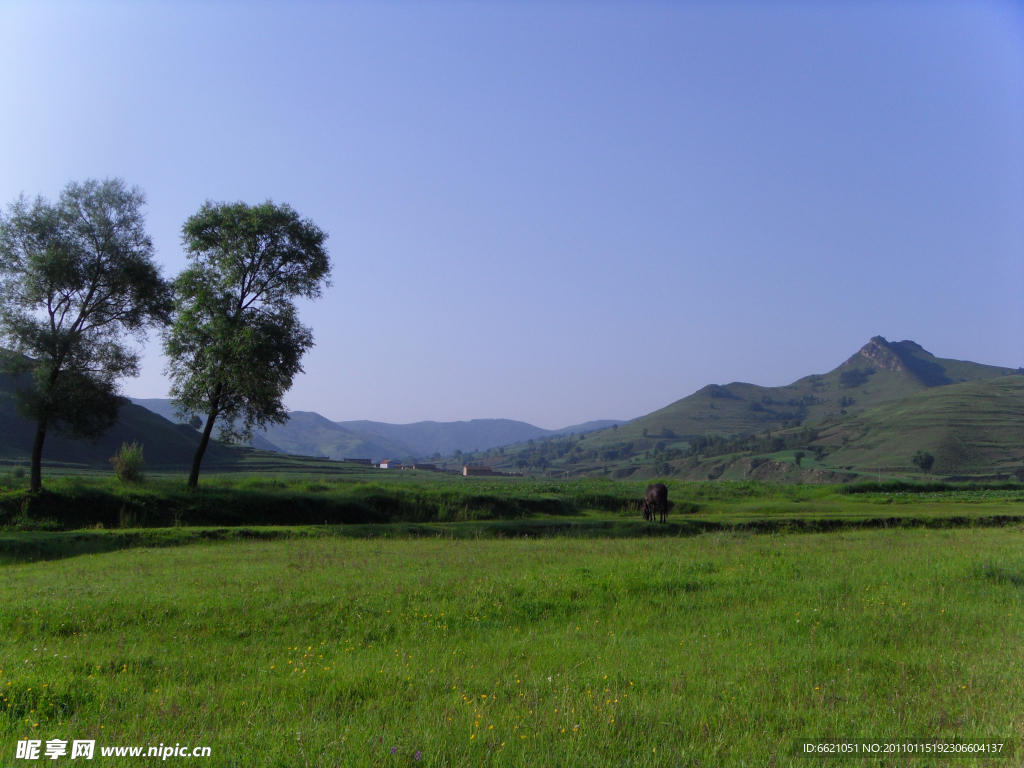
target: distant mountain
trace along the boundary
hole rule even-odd
[[[285,424],[272,426],[258,435],[262,435],[280,451],[295,454],[315,456],[327,456],[336,460],[347,458],[369,458],[375,460],[390,458],[399,459],[422,453],[402,442],[376,433],[353,429],[331,421],[313,412],[293,411]]]
[[[962,382],[991,380],[1021,374],[1020,370],[936,357],[912,341],[891,342],[877,335],[838,367],[826,374],[807,376],[787,386],[767,387],[741,382],[719,385],[711,384],[693,394],[615,430],[606,430],[595,435],[591,445],[642,439],[645,431],[649,437],[671,436],[755,434],[770,428],[781,428],[798,420],[808,424],[859,413],[931,388]]]
[[[384,458],[429,457],[436,452],[447,456],[458,450],[465,452],[489,449],[560,434],[590,432],[628,421],[600,420],[553,430],[546,430],[524,422],[504,419],[483,419],[455,422],[426,421],[409,424],[393,424],[370,421],[333,422],[313,412],[293,411],[285,424],[272,426],[254,435],[253,447],[301,455],[328,456],[333,459],[352,458],[368,458],[379,460]],[[134,403],[147,408],[171,420],[177,420],[170,399],[133,399]]]
[[[429,456],[436,452],[447,456],[458,450],[465,452],[490,449],[560,434],[587,432],[609,427],[614,423],[627,423],[608,420],[596,421],[557,430],[547,430],[524,422],[505,419],[477,419],[469,421],[441,422],[427,421],[408,424],[391,424],[368,421],[339,422],[340,426],[361,432],[383,436],[410,447],[412,455]]]

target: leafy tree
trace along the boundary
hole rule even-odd
[[[41,458],[46,435],[50,430],[76,438],[98,438],[115,423],[121,403],[118,379],[139,374],[139,353],[124,337],[143,342],[148,326],[167,323],[171,306],[170,288],[153,260],[153,244],[144,227],[144,193],[137,187],[127,188],[121,179],[68,184],[54,204],[40,196],[31,202],[23,195],[0,218],[0,337],[16,353],[5,358],[4,367],[21,382],[17,395],[19,411],[37,425],[31,456],[30,490],[41,489]]]
[[[794,455],[794,462],[797,466],[801,466],[803,458],[807,455],[804,451],[797,451]]]
[[[183,243],[192,264],[176,278],[175,316],[164,338],[173,400],[182,415],[203,414],[206,420],[188,481],[191,488],[197,486],[201,462],[216,421],[222,417],[219,438],[227,442],[251,439],[253,428],[288,420],[282,399],[301,369],[301,357],[313,343],[312,331],[298,321],[295,297],[317,298],[328,281],[331,266],[324,245],[326,233],[287,205],[208,202],[183,225]]]
[[[934,457],[929,453],[918,450],[912,457],[912,463],[920,468],[924,472],[929,472],[934,462]]]

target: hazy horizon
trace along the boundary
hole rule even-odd
[[[301,311],[318,341],[286,403],[339,421],[413,422],[508,418],[551,429],[598,419],[642,416],[711,383],[744,381],[773,387],[834,368],[874,336],[915,341],[937,356],[1010,367],[1024,367],[1024,13],[1015,3],[402,3],[0,3],[0,205],[20,194],[55,196],[68,181],[117,176],[146,190],[149,229],[168,275],[185,266],[177,232],[206,199],[287,202],[329,232],[335,286]],[[123,386],[133,398],[167,397],[157,339],[147,345],[143,376]]]

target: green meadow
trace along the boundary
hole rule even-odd
[[[1017,764],[1024,690],[1020,641],[1024,611],[1024,530],[1013,525],[991,528],[855,530],[818,534],[707,533],[656,538],[559,536],[504,538],[436,536],[371,538],[330,535],[192,543],[188,546],[151,547],[2,566],[0,584],[1,756],[14,765],[17,739],[96,739],[98,762],[124,762],[98,753],[102,747],[172,744],[210,747],[210,766],[551,765],[806,765],[817,760],[793,756],[797,739],[851,737],[866,739],[956,738],[1005,744],[1009,759],[917,759],[915,765]],[[874,757],[842,761],[853,766],[893,764]],[[10,536],[69,535],[14,532]]]

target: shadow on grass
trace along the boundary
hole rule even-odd
[[[524,539],[549,537],[608,538],[686,537],[709,533],[738,533],[761,534],[817,533],[886,528],[939,528],[996,527],[1024,524],[1024,516],[1002,515],[985,517],[956,517],[788,518],[734,521],[692,517],[661,524],[653,524],[631,519],[548,518],[450,523],[404,523],[304,526],[244,526],[149,528],[44,532],[40,531],[0,533],[0,565],[50,560],[136,548],[157,548],[209,543],[282,540],[335,537],[365,539],[393,538],[470,539]],[[1024,587],[1024,576],[987,566],[978,574]]]
[[[1011,569],[1001,565],[987,564],[982,564],[976,568],[975,575],[982,580],[989,581],[1001,585],[1010,585],[1019,588],[1024,588],[1024,572],[1019,568]]]

